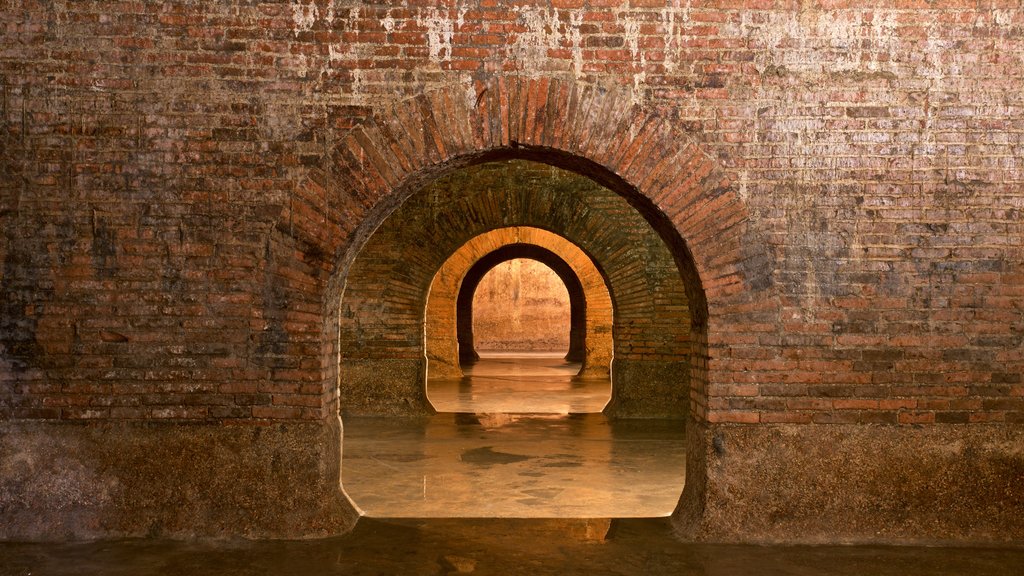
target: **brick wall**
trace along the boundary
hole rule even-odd
[[[500,74],[544,74],[582,85],[623,84],[628,102],[667,115],[725,168],[758,224],[782,298],[782,310],[755,329],[726,324],[712,337],[720,384],[711,389],[717,421],[996,421],[1021,419],[1021,296],[1019,100],[1021,14],[1012,1],[982,9],[956,2],[920,7],[820,7],[799,11],[772,5],[571,2],[556,6],[459,5],[414,7],[311,1],[248,3],[77,2],[69,4],[21,1],[4,12],[5,40],[2,58],[4,199],[4,342],[7,383],[2,413],[16,418],[198,417],[251,413],[217,406],[272,402],[267,382],[298,368],[319,379],[319,360],[288,360],[272,351],[289,327],[317,334],[317,301],[284,319],[267,275],[268,234],[282,211],[301,210],[296,181],[332,147],[343,153],[344,131],[404,96],[455,83],[476,99],[483,79]],[[254,292],[254,278],[269,288]]]
[[[879,455],[892,434],[911,446],[967,423],[983,439],[985,424],[1015,429],[1024,419],[1024,273],[1021,130],[1024,16],[1016,0],[909,2],[673,2],[572,0],[533,5],[502,1],[399,5],[317,0],[249,2],[51,2],[12,0],[0,14],[0,407],[4,422],[81,420],[318,421],[337,411],[337,302],[359,246],[401,199],[451,169],[498,155],[542,159],[596,179],[638,207],[669,246],[681,271],[696,329],[690,333],[692,414],[710,426],[702,442],[734,425],[787,426],[793,436],[820,426],[867,431],[881,425]],[[712,470],[695,461],[688,475],[688,491]],[[714,497],[693,488],[710,516]],[[948,517],[934,526],[967,526]],[[976,455],[1003,450],[978,444]]]

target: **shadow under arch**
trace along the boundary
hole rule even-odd
[[[391,105],[338,139],[327,164],[296,187],[277,222],[278,240],[272,240],[269,274],[291,266],[296,254],[327,274],[320,299],[324,307],[323,346],[323,414],[338,414],[338,328],[340,300],[353,259],[379,224],[408,197],[426,183],[459,168],[491,161],[516,158],[546,163],[584,175],[621,195],[645,217],[669,247],[689,297],[692,319],[690,394],[686,485],[673,520],[684,534],[700,530],[707,496],[706,481],[711,438],[708,432],[709,318],[723,315],[744,318],[743,306],[771,291],[771,258],[750,227],[746,206],[723,172],[668,117],[633,104],[627,90],[586,85],[549,78],[497,77],[475,83],[476,98],[466,98],[465,86],[446,87]]]

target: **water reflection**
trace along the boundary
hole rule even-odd
[[[1019,574],[1024,562],[1024,549],[860,546],[752,546],[681,543],[673,538],[666,519],[621,520],[593,519],[565,520],[383,520],[361,519],[352,534],[323,540],[287,541],[178,542],[146,539],[66,544],[0,544],[0,574],[105,575],[187,574],[192,575],[359,575],[382,574],[425,575],[465,573],[489,575],[609,574],[701,576],[772,575],[899,576],[1002,576]]]
[[[501,413],[550,413],[559,414],[600,412],[610,399],[611,383],[609,378],[579,377],[580,364],[565,361],[561,355],[546,353],[519,353],[484,353],[479,361],[463,366],[464,376],[459,379],[429,378],[427,385],[428,398],[438,412]]]
[[[683,486],[685,469],[684,430],[680,420],[611,421],[601,414],[479,414],[455,413],[415,419],[375,418],[345,418],[343,481],[346,491],[369,517],[649,517],[669,515],[674,508]]]

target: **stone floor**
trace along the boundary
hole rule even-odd
[[[602,520],[444,519],[373,520],[363,518],[352,533],[338,538],[304,541],[174,542],[148,539],[64,544],[0,544],[0,576],[125,576],[166,575],[215,576],[362,575],[441,575],[450,574],[513,575],[584,574],[589,576],[620,575],[731,576],[831,575],[836,576],[1018,576],[1024,563],[1024,549],[1005,549],[859,546],[779,546],[775,547],[681,543],[672,537],[667,519]]]

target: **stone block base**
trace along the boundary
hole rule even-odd
[[[17,421],[0,423],[0,540],[67,540],[124,537],[215,538],[311,538],[345,533],[353,527],[359,515],[340,485],[340,420],[328,422],[228,426],[213,424],[107,422],[100,425]]]
[[[682,538],[714,541],[762,543],[950,543],[995,544],[1024,544],[1024,427],[1009,425],[941,425],[922,428],[856,425],[720,425],[708,429],[691,423],[688,441],[690,471],[700,471],[706,461],[706,476],[691,476],[673,519]]]

